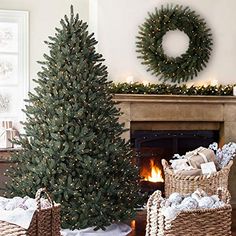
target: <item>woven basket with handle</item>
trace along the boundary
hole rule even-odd
[[[164,172],[165,178],[165,197],[169,197],[171,193],[176,192],[183,194],[187,194],[193,192],[198,188],[200,188],[205,191],[208,195],[212,195],[216,192],[219,187],[224,187],[222,188],[228,189],[228,180],[230,169],[233,163],[232,159],[228,165],[223,168],[219,171],[210,175],[190,176],[184,176],[180,174],[175,174],[173,170],[170,166],[166,160],[162,159],[162,164]]]
[[[22,228],[22,227],[4,221],[0,221],[0,236],[55,236],[60,236],[60,204],[57,204],[52,201],[50,197],[45,188],[40,188],[37,192],[35,197],[37,205],[37,209],[34,214],[32,220],[28,229],[27,230]],[[51,205],[51,207],[43,209],[41,207],[40,201],[42,193],[45,193]]]
[[[160,206],[162,199],[160,190],[158,190],[151,195],[148,201],[147,206],[147,217],[146,236],[231,236],[231,216],[232,208],[229,203],[230,199],[230,193],[226,190],[218,189],[218,197],[226,203],[223,207],[212,209],[197,209],[189,210],[182,212],[172,221],[166,220],[160,210]]]

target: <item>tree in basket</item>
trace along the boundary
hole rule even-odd
[[[140,199],[140,194],[138,184],[138,170],[131,162],[131,151],[129,145],[120,136],[124,131],[123,125],[119,124],[118,119],[120,112],[116,107],[109,90],[110,82],[107,81],[107,68],[102,64],[104,60],[100,54],[96,53],[95,47],[97,43],[92,34],[87,33],[87,24],[78,19],[78,14],[74,15],[72,6],[71,15],[61,20],[61,28],[56,28],[56,33],[54,37],[49,37],[50,41],[46,42],[50,50],[48,55],[44,55],[45,59],[42,63],[42,71],[38,73],[37,86],[34,93],[29,93],[29,103],[24,111],[27,116],[25,127],[26,134],[21,136],[17,143],[21,145],[23,149],[13,155],[13,160],[16,160],[18,164],[8,175],[12,178],[12,182],[8,184],[8,192],[15,196],[32,195],[41,187],[46,187],[52,194],[55,201],[62,204],[62,219],[64,228],[79,229],[94,226],[98,229],[107,226],[112,223],[132,218],[134,214],[134,208]]]

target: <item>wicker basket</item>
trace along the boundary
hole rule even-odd
[[[210,175],[206,176],[207,175],[193,176],[184,176],[180,174],[175,174],[173,170],[170,166],[167,161],[163,159],[162,162],[165,178],[165,197],[169,197],[171,193],[176,192],[183,194],[187,194],[193,192],[198,188],[200,188],[205,191],[208,195],[213,195],[217,190],[220,187],[227,189],[228,189],[228,178],[231,167],[233,163],[232,159],[228,165],[223,168],[219,171]]]
[[[161,213],[160,208],[161,196],[161,192],[158,190],[150,196],[147,205],[147,217],[146,236],[231,236],[231,216],[232,208],[229,203],[230,197],[224,202],[228,203],[223,207],[218,208],[214,209],[199,209],[189,210],[181,213],[172,221],[166,220],[164,216]],[[218,196],[223,200],[220,196],[229,196],[229,192],[225,191],[224,195]]]
[[[4,221],[0,221],[0,236],[55,236],[60,236],[60,204],[55,204],[51,199],[49,195],[46,190],[47,189],[39,189],[37,192],[35,197],[37,205],[37,209],[34,214],[32,220],[28,229],[27,230],[22,228],[22,227]],[[45,193],[47,197],[51,204],[50,208],[41,209],[40,199],[42,193]]]

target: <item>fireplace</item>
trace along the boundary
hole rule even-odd
[[[143,192],[147,192],[150,194],[154,191],[158,189],[164,192],[164,178],[163,171],[161,163],[161,159],[170,160],[176,152],[181,155],[185,154],[188,151],[194,150],[200,146],[207,147],[214,142],[219,142],[219,131],[215,130],[208,130],[204,131],[200,130],[182,130],[178,131],[168,130],[135,130],[131,132],[131,144],[136,162],[139,168],[139,173],[142,178],[141,183],[141,187]]]
[[[221,145],[231,141],[236,142],[236,97],[230,96],[193,96],[171,95],[144,95],[122,94],[116,94],[113,101],[118,102],[118,106],[123,113],[120,118],[120,122],[125,124],[125,126],[129,131],[125,132],[123,136],[126,140],[130,139],[132,134],[135,130],[140,131],[181,131],[217,131],[219,135],[219,144]],[[236,163],[235,161],[230,174],[229,183],[229,188],[232,198],[231,202],[234,208],[236,208],[236,187],[235,183],[236,179]],[[193,149],[193,147],[189,147],[189,149]],[[200,146],[198,142],[197,146]],[[181,155],[181,149],[179,152]]]

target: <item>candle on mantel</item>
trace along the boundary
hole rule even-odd
[[[146,80],[145,80],[141,82],[143,83],[142,84],[145,86],[146,86],[150,83]]]
[[[236,86],[234,86],[233,89],[233,96],[236,96]]]
[[[134,83],[134,77],[132,76],[127,76],[126,81],[126,82],[130,84]]]
[[[211,79],[210,85],[213,86],[218,86],[218,80],[214,79],[212,81]]]

